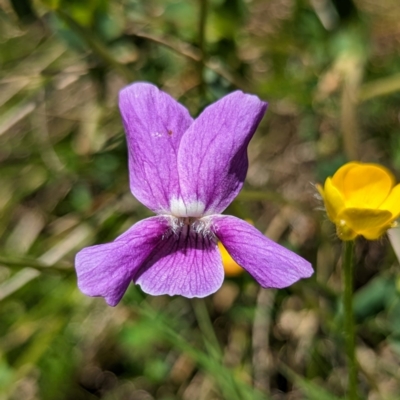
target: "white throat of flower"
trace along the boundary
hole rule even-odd
[[[216,237],[212,229],[212,221],[209,215],[204,215],[205,205],[202,201],[193,201],[189,203],[185,203],[181,198],[173,198],[170,203],[170,214],[168,217],[172,233],[176,235],[180,234],[187,235],[191,233],[195,233],[213,240],[217,241]]]
[[[205,207],[204,203],[200,201],[184,202],[182,198],[172,198],[170,202],[170,210],[171,214],[177,217],[189,217],[200,218],[204,216]]]

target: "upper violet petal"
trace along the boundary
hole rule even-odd
[[[235,217],[222,215],[220,216],[212,216],[214,231],[217,236],[235,261],[252,275],[259,283],[263,288],[283,288],[288,286],[300,279],[309,277],[314,273],[311,264],[301,257],[262,235],[258,230],[246,222]]]
[[[222,212],[236,196],[242,187],[248,169],[247,146],[266,110],[267,104],[255,96],[236,91],[228,95],[205,109],[189,128],[183,137],[178,151],[178,166],[182,198],[179,199],[178,204],[184,203],[187,209],[203,207],[205,215]]]
[[[85,248],[76,255],[75,264],[78,280],[78,287],[85,294],[89,296],[103,296],[109,305],[114,306],[118,304],[129,285],[135,273],[161,240],[168,228],[167,220],[163,217],[151,217],[137,223],[113,242],[105,244],[97,245]]]
[[[221,257],[217,245],[214,240],[201,234],[194,232],[187,233],[181,232],[178,234],[172,234],[168,237],[164,239],[142,267],[134,279],[135,283],[139,284],[144,292],[153,295],[181,295],[189,298],[198,297],[204,297],[213,293],[219,289],[223,282],[224,274]]]
[[[171,197],[179,198],[179,180],[177,168],[177,154],[181,138],[192,122],[192,118],[187,110],[169,95],[161,91],[153,85],[146,83],[135,83],[125,88],[120,92],[119,105],[127,137],[130,179],[130,187],[133,194],[139,201],[155,212],[161,212],[169,210]]]

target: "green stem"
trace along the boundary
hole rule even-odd
[[[346,351],[348,366],[348,396],[349,400],[358,400],[357,387],[357,365],[355,353],[355,329],[353,311],[353,281],[354,267],[353,263],[354,241],[345,241],[344,244],[343,270],[344,280],[343,303],[344,309],[344,325],[345,331]]]
[[[235,379],[232,375],[232,371],[221,362],[218,362],[208,354],[193,345],[193,340],[189,341],[182,335],[173,329],[174,324],[171,324],[171,317],[163,312],[157,311],[145,300],[143,293],[137,289],[133,291],[135,301],[131,306],[134,311],[134,315],[138,315],[151,321],[158,333],[176,349],[188,355],[200,368],[211,376],[219,386],[222,392],[226,394],[225,398],[231,400],[265,400],[270,399],[246,382],[240,379]],[[215,333],[205,304],[200,304],[197,310],[201,319],[204,318],[203,312],[206,312],[205,318],[206,324],[210,324],[208,329],[211,327],[214,337]]]
[[[195,298],[192,302],[197,321],[201,332],[202,332],[204,341],[209,354],[216,363],[216,365],[223,363],[223,354],[219,343],[206,305],[204,299],[200,298]],[[246,400],[249,393],[246,391],[242,391],[237,383],[233,375],[230,370],[227,377],[229,390],[229,398],[231,399],[238,398],[236,399]]]
[[[215,358],[221,360],[222,356],[222,352],[211,321],[204,299],[200,298],[199,299],[195,298],[192,302],[193,307],[196,317],[199,326],[202,333],[207,346],[209,347],[209,351],[212,352]]]

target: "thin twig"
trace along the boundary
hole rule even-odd
[[[65,165],[61,161],[53,147],[51,142],[47,124],[45,89],[42,89],[38,94],[37,98],[36,111],[32,116],[33,130],[38,143],[41,157],[44,163],[48,168],[48,169],[56,174],[62,173],[65,169]]]
[[[364,68],[363,57],[356,55],[349,56],[344,73],[344,80],[341,101],[340,128],[342,133],[344,150],[346,155],[349,160],[358,160],[360,155],[359,153],[360,147],[360,131],[357,113],[358,97],[359,90],[362,80]]]
[[[389,95],[400,91],[400,73],[398,73],[393,75],[379,79],[369,82],[364,83],[360,88],[359,93],[359,101],[362,102],[376,97]]]
[[[151,41],[169,49],[179,55],[187,58],[199,63],[202,61],[201,51],[197,48],[181,41],[175,38],[168,38],[137,31],[130,31],[129,34]],[[247,89],[248,85],[238,77],[228,70],[218,62],[214,60],[206,60],[204,63],[205,67],[211,70],[223,78],[234,86],[245,91],[250,91]]]
[[[80,24],[64,11],[59,8],[56,13],[71,29],[74,32],[83,40],[84,40],[92,51],[94,53],[115,69],[117,71],[129,82],[133,81],[135,78],[135,74],[124,64],[115,59],[113,55],[109,52],[108,48],[90,31]]]
[[[72,264],[65,262],[61,262],[50,265],[42,262],[39,260],[26,257],[9,257],[0,255],[0,264],[10,267],[21,268],[31,267],[40,270],[48,270],[53,269],[63,271],[72,269]]]
[[[204,94],[205,90],[204,73],[204,65],[206,58],[206,53],[205,49],[206,41],[205,35],[206,29],[207,14],[208,8],[208,4],[207,0],[199,0],[199,6],[200,10],[199,17],[199,33],[198,44],[201,55],[200,61],[198,63],[198,68],[199,80],[200,84],[199,86],[201,94]]]

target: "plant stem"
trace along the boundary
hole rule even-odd
[[[214,330],[214,328],[204,299],[200,298],[197,298],[192,300],[193,307],[199,327],[203,335],[203,339],[209,354],[215,362],[215,365],[222,365],[223,361],[223,353]],[[233,399],[236,398],[242,400],[253,399],[252,395],[247,391],[242,390],[237,383],[232,371],[228,370],[230,372],[227,376],[228,386],[224,388],[229,391],[229,399]]]
[[[344,241],[344,253],[342,266],[344,278],[343,304],[344,308],[344,325],[345,331],[346,351],[348,366],[348,396],[349,400],[358,400],[357,387],[357,365],[355,353],[355,331],[353,311],[353,279],[354,267],[353,263],[354,241]]]
[[[270,383],[271,373],[273,369],[272,361],[272,357],[269,344],[269,338],[271,322],[271,314],[275,300],[276,292],[275,290],[260,288],[257,298],[257,303],[254,317],[252,339],[253,354],[252,358],[253,366],[253,376],[254,386],[264,393],[270,393]]]
[[[158,332],[175,348],[185,353],[201,367],[201,368],[211,376],[220,387],[221,391],[226,394],[226,399],[233,400],[267,400],[268,398],[257,390],[253,388],[247,383],[239,379],[237,381],[232,375],[232,371],[227,368],[222,362],[217,362],[210,354],[198,349],[190,342],[172,328],[168,316],[162,313],[155,311],[146,301],[141,299],[142,294],[138,293],[138,305],[133,305],[134,312],[140,315],[151,320]],[[199,304],[193,305],[197,318],[197,312],[203,327],[207,331],[211,328],[212,331],[211,336],[215,336],[215,334],[207,309],[203,299],[193,299],[200,300]],[[205,334],[202,331],[204,339]],[[207,329],[206,325],[209,325]]]
[[[192,303],[198,324],[202,333],[207,346],[209,346],[209,351],[211,351],[216,359],[221,360],[222,356],[222,352],[211,321],[204,299],[199,299],[195,298],[197,299],[193,299]]]

